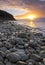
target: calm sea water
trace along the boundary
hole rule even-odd
[[[31,27],[36,28],[39,30],[41,31],[39,32],[43,32],[41,33],[45,34],[45,21],[40,20],[42,21],[38,20],[40,21],[36,21],[24,20],[18,20],[15,22],[22,25],[26,25]]]

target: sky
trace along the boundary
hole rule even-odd
[[[24,17],[30,14],[31,15],[32,14],[37,16],[38,17],[45,17],[45,0],[0,0],[0,9],[3,10],[4,10],[10,13],[14,16],[18,18]]]

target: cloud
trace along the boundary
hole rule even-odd
[[[45,2],[40,2],[40,0],[0,0],[0,5],[4,5],[11,7],[9,6],[17,7],[15,6],[20,7],[29,8],[29,10],[31,6],[33,9],[33,7],[37,7],[37,9],[39,7],[40,9],[40,5],[45,6]],[[42,1],[43,1],[44,0],[42,0]],[[37,5],[38,5],[39,6],[37,6]],[[4,7],[5,6],[3,6],[3,7]]]
[[[8,9],[12,8],[13,9],[17,8],[26,9],[29,11],[33,11],[31,10],[36,11],[38,11],[43,13],[44,15],[45,13],[45,0],[0,0],[0,9],[6,9],[6,8]]]

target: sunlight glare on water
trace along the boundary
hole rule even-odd
[[[35,27],[36,25],[35,26],[34,21],[30,21],[29,23],[28,21],[28,26]]]

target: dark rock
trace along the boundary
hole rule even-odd
[[[11,62],[7,62],[6,65],[12,65],[12,63]]]
[[[33,63],[29,62],[28,65],[33,65]]]
[[[7,57],[4,61],[5,65],[8,61],[8,60]]]
[[[3,45],[2,42],[0,42],[0,49]]]
[[[40,51],[40,56],[43,58],[45,58],[45,50],[41,50],[43,51]]]
[[[18,50],[14,47],[8,50],[12,52],[14,52]]]
[[[5,44],[5,47],[8,49],[12,48],[12,46],[9,42]]]
[[[43,58],[43,61],[44,65],[45,65],[45,58]]]
[[[8,50],[7,49],[6,47],[2,47],[1,49],[0,47],[0,50],[4,52]]]
[[[19,38],[15,38],[15,43],[19,45],[24,45],[26,43],[22,41],[24,40],[20,38]]]
[[[33,65],[35,64],[35,60],[33,59],[28,59],[26,62],[30,64],[31,63],[33,63]]]
[[[6,12],[2,10],[0,10],[0,20],[15,20],[13,16],[7,12]]]
[[[22,58],[18,55],[20,54],[17,54],[15,52],[7,54],[7,59],[8,57],[9,61],[14,62],[16,62],[20,60]]]
[[[4,63],[2,62],[0,62],[0,65],[4,65]]]
[[[6,54],[9,54],[10,52],[10,50],[5,51]]]
[[[24,46],[22,45],[16,45],[16,47],[20,49],[24,49]]]
[[[4,60],[2,56],[0,56],[0,61],[4,62],[2,61]]]
[[[27,38],[27,37],[26,33],[20,33],[19,32],[18,37],[23,38]]]
[[[20,50],[15,52],[20,56],[22,61],[27,61],[25,60],[29,59],[28,55],[26,54],[24,50]]]
[[[2,51],[0,51],[0,56],[5,57],[7,55]]]
[[[42,57],[36,54],[32,54],[31,58],[35,60],[36,61],[41,61],[42,59]]]

